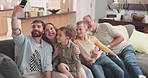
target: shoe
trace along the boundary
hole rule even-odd
[[[144,75],[139,75],[139,78],[146,78],[146,76]]]

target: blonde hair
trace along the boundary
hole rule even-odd
[[[78,21],[76,24],[78,25],[76,26],[81,25],[85,28],[88,28],[88,26],[87,22],[83,21]]]

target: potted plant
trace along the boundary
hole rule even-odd
[[[109,7],[108,8],[112,11],[116,13],[117,19],[118,20],[120,20],[121,16],[121,12],[124,8],[125,10],[125,6],[127,10],[127,4],[125,3],[128,3],[124,0],[114,0],[112,4],[107,6]]]

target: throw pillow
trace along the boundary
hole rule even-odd
[[[131,44],[134,48],[135,50],[141,53],[143,53],[148,54],[148,34],[143,33],[138,31],[134,29],[132,34],[129,40],[129,44],[130,42]]]

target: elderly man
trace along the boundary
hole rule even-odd
[[[125,40],[124,39],[122,36],[123,35],[121,35],[116,31],[115,30],[112,26],[111,24],[107,23],[102,23],[100,24],[96,23],[96,21],[92,19],[90,15],[86,15],[88,16],[84,16],[83,19],[83,20],[87,22],[88,26],[88,27],[92,33],[92,35],[93,35],[99,39],[100,41],[114,52],[122,59],[124,64],[125,64],[126,68],[130,69],[129,70],[130,75],[131,74],[133,78],[139,78],[139,75],[143,75],[142,71],[141,70],[138,66],[137,64],[137,60],[135,54],[135,52],[131,44],[130,44]],[[121,66],[120,67],[124,70],[125,74],[125,78],[129,78],[127,77],[128,73],[126,71],[125,67],[122,65],[121,64],[123,63],[120,63]],[[119,63],[120,61],[114,59],[112,60]]]

